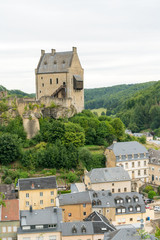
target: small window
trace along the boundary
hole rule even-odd
[[[146,166],[146,161],[144,161],[144,166]]]
[[[17,226],[13,226],[13,232],[17,232]]]
[[[128,169],[128,163],[125,163],[125,168]]]
[[[52,79],[50,79],[50,84],[52,84]]]
[[[42,83],[42,87],[44,87],[44,83]]]
[[[36,225],[35,228],[38,229],[43,229],[43,225]]]
[[[69,213],[68,216],[71,217],[72,215],[73,214]]]
[[[114,189],[112,189],[112,193],[114,193]]]
[[[26,198],[29,198],[29,193],[26,193]]]
[[[117,209],[117,213],[121,213],[121,209]]]
[[[133,218],[130,218],[130,221],[133,221]]]
[[[138,170],[138,176],[140,176],[140,170]]]
[[[146,168],[144,171],[144,175],[146,175]],[[157,178],[157,180],[158,180],[158,179]]]
[[[86,216],[86,212],[83,212],[83,215]]]
[[[141,208],[139,207],[136,208],[138,213],[139,212],[141,211]]]
[[[118,192],[121,192],[121,189],[119,187]]]
[[[54,204],[54,199],[51,199],[51,204]]]
[[[40,78],[43,79],[43,77]]]
[[[51,193],[51,197],[52,196],[54,195],[54,191],[49,192]]]
[[[112,186],[114,186],[114,183],[112,183]]]
[[[124,188],[124,192],[127,192],[127,188]]]
[[[41,91],[40,92],[41,94]]]
[[[134,162],[132,162],[132,167],[134,167]]]
[[[40,192],[40,196],[43,196],[43,192]]]
[[[126,212],[126,209],[124,208],[122,208],[122,213]]]
[[[133,207],[129,207],[129,211],[132,212],[133,211]]]
[[[86,204],[83,204],[83,207],[86,207]]]
[[[140,161],[138,161],[138,167],[140,167]]]
[[[107,209],[107,213],[109,213],[109,209]]]
[[[52,235],[54,236],[49,236],[49,240],[56,240],[56,238],[57,240],[56,235]]]
[[[6,231],[6,227],[2,227],[2,232],[5,233]]]
[[[56,78],[56,84],[58,84],[58,78]]]
[[[43,205],[43,200],[40,200],[40,205]]]
[[[10,226],[8,226],[8,232],[11,232],[12,231],[12,227]]]
[[[26,201],[26,206],[29,206],[29,201]]]

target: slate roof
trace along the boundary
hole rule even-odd
[[[3,206],[2,205],[1,211],[1,215],[0,217],[1,221],[18,221],[19,219],[19,200],[17,199],[9,199],[11,200],[6,200],[4,201],[6,205],[5,207]]]
[[[62,209],[54,207],[55,208],[49,207],[48,208],[37,210],[31,210],[33,211],[28,210],[20,211],[20,215],[21,227],[26,226],[31,226],[31,229],[27,230],[24,230],[21,228],[18,229],[18,233],[31,232],[36,232],[53,231],[57,231],[57,232],[61,230],[61,228],[60,224],[62,220]],[[50,229],[46,227],[42,229],[34,229],[34,226],[39,225],[43,225],[47,226],[52,224],[57,226],[56,227]]]
[[[109,147],[107,148],[112,150],[113,150],[113,151],[115,155],[115,156],[124,155],[135,154],[144,153],[148,153],[147,149],[141,144],[135,141],[130,141],[132,142],[120,142],[114,143]]]
[[[141,238],[138,234],[137,230],[133,228],[127,228],[129,229],[125,228],[127,229],[122,229],[114,231],[115,232],[105,233],[104,236],[104,240],[140,240]],[[150,235],[150,238],[147,239],[153,240],[157,239],[155,237]]]
[[[63,194],[59,196],[59,200],[60,206],[67,205],[81,204],[86,203],[91,203],[90,195],[88,191],[83,191],[85,192],[76,192],[67,194]]]
[[[150,149],[148,150],[149,154],[149,163],[157,165],[160,165],[160,151],[152,149]]]
[[[83,183],[72,183],[71,186],[71,193],[78,192],[86,191],[85,190],[85,184]]]
[[[112,168],[99,168],[93,169],[85,175],[87,175],[89,177],[92,184],[95,183],[115,182],[124,181],[130,181],[131,179],[128,172],[123,169],[125,168],[119,167],[116,167]]]
[[[56,177],[54,176],[50,176],[48,177],[31,178],[21,179],[19,179],[18,182],[19,189],[20,191],[27,190],[44,189],[55,189],[57,188]]]
[[[54,56],[52,53],[45,53],[41,58],[37,68],[37,72],[38,74],[47,73],[66,72],[67,72],[69,67],[71,66],[72,56],[73,58],[73,53],[72,51],[69,51],[65,52],[55,52]]]
[[[84,221],[80,222],[66,222],[62,223],[62,236],[72,236],[76,235],[74,236],[81,235],[93,235],[94,233],[92,222],[87,222]],[[82,232],[82,227],[85,227],[86,231],[87,232]],[[77,232],[73,233],[73,228],[75,228]]]

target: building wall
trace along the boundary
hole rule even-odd
[[[84,208],[83,204],[71,205],[59,206],[62,208],[63,220],[65,222],[82,221],[83,221],[83,219],[87,217],[92,211],[92,207],[90,203],[88,203]],[[85,216],[84,214],[85,212]],[[72,216],[69,216],[70,215]]]
[[[109,149],[106,149],[104,155],[105,153],[106,159],[106,167],[116,167],[116,157],[113,151]]]
[[[10,238],[12,238],[12,240],[16,239],[17,233],[17,229],[20,225],[20,222],[18,221],[0,221],[0,239],[7,238],[5,239]]]
[[[40,189],[36,190],[32,189],[34,190],[19,191],[20,206],[20,210],[29,210],[30,205],[32,205],[32,208],[35,209],[42,209],[46,207],[52,206],[56,206],[57,189]],[[40,192],[43,192],[43,196],[40,196]],[[40,204],[40,200],[43,200],[43,204]],[[51,191],[55,192],[54,193],[54,195],[51,195]],[[51,199],[55,200],[54,201],[54,203],[51,203]],[[26,202],[29,202],[29,205],[27,206],[26,207]],[[29,193],[29,197],[26,197],[26,194]]]
[[[131,192],[131,181],[122,181],[116,182],[100,183],[92,183],[91,185],[90,179],[86,174],[84,177],[84,183],[85,183],[87,188],[90,189],[97,191],[102,190],[109,190],[113,193],[124,192]]]
[[[160,185],[160,165],[157,165],[149,163],[149,182],[152,182],[153,184]]]
[[[17,234],[17,239],[20,240],[24,240],[25,238],[27,239],[28,237],[28,240],[36,240],[40,237],[43,237],[44,240],[49,240],[49,237],[54,236],[56,236],[56,240],[61,240],[61,233],[59,232],[44,232],[46,233],[42,232],[37,232],[39,233],[29,233],[21,234]]]
[[[62,236],[62,240],[93,240],[93,238],[94,240],[93,235],[82,235],[74,236],[76,235],[72,236]]]

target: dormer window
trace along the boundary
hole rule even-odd
[[[95,192],[94,191],[93,196],[94,198],[98,197],[97,193]]]
[[[138,202],[139,200],[139,198],[137,196],[133,196],[135,202]]]
[[[133,207],[131,206],[129,206],[128,210],[129,208],[129,212],[133,212]]]
[[[72,233],[77,233],[77,230],[75,226],[73,226],[72,229]]]
[[[141,208],[138,204],[136,207],[137,212],[140,212],[141,210]]]
[[[65,61],[63,60],[62,65],[63,69],[65,66]]]
[[[125,207],[121,206],[116,209],[117,213],[125,213],[126,211]]]
[[[115,202],[118,204],[125,202],[124,201],[122,198],[118,197],[116,199],[115,197]]]
[[[127,195],[126,200],[129,204],[131,202],[131,198],[128,196]]]
[[[84,225],[81,227],[81,232],[84,233],[86,233],[86,229]]]
[[[101,205],[102,204],[100,200],[98,198],[97,203],[97,205]]]
[[[94,199],[92,202],[92,206],[96,205],[96,201]]]

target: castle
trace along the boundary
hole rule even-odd
[[[67,107],[74,106],[77,112],[81,112],[84,108],[84,86],[83,75],[84,71],[81,66],[77,52],[77,48],[73,47],[72,51],[62,52],[57,52],[53,48],[50,53],[45,53],[45,51],[41,49],[41,55],[36,71],[35,69],[36,81],[36,100],[40,100],[48,97],[53,100],[55,104],[60,105]]]

